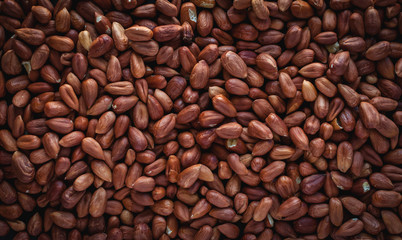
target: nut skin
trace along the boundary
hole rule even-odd
[[[51,239],[177,239],[297,239],[350,239],[394,238],[401,234],[402,192],[401,148],[399,127],[402,123],[400,79],[402,75],[402,45],[397,40],[402,28],[400,1],[390,0],[282,0],[274,1],[252,0],[201,0],[179,1],[157,0],[153,2],[130,0],[59,1],[53,5],[49,0],[28,1],[5,0],[0,2],[0,99],[0,237]],[[20,219],[38,207],[44,210],[30,214],[26,223]]]

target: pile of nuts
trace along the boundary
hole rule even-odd
[[[193,0],[189,1],[175,0],[86,0],[82,1],[60,0],[54,4],[49,0],[1,0],[0,8],[0,236],[9,239],[163,239],[240,239],[244,240],[297,239],[402,239],[402,135],[399,130],[402,123],[402,25],[401,0]]]

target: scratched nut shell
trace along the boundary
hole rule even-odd
[[[359,110],[360,108],[360,116],[362,120],[362,121],[367,128],[376,128],[378,125],[380,121],[380,116],[378,110],[371,104],[367,102],[361,102],[360,105]]]
[[[161,42],[165,42],[174,39],[177,35],[181,35],[180,34],[183,29],[180,25],[168,24],[170,25],[164,25],[155,27],[153,30],[153,36],[156,41]]]
[[[353,148],[352,144],[346,141],[340,144],[337,149],[337,166],[340,171],[346,173],[350,167],[351,167],[353,159]]]
[[[202,89],[206,87],[208,83],[209,77],[210,72],[209,67],[206,61],[205,60],[201,60],[194,66],[191,72],[190,78],[190,82],[191,86],[195,89]]]
[[[261,180],[265,182],[270,182],[278,176],[284,171],[286,165],[285,162],[281,161],[275,161],[267,166],[261,170],[260,175]]]
[[[150,40],[153,36],[153,34],[152,30],[144,26],[135,26],[125,29],[125,32],[124,32],[128,39],[132,41],[146,41]]]
[[[253,120],[249,122],[248,127],[248,132],[250,136],[263,140],[268,140],[273,138],[273,135],[269,127],[268,127],[264,124],[263,123],[256,120]]]
[[[110,50],[113,46],[113,39],[109,36],[106,34],[102,34],[94,40],[91,44],[89,48],[88,55],[91,57],[99,57],[103,55]]]
[[[75,217],[72,213],[68,212],[59,211],[55,211],[50,214],[50,217],[53,222],[54,223],[58,226],[65,229],[71,229],[75,227],[77,223],[77,221]]]
[[[43,43],[45,39],[45,35],[42,30],[31,28],[18,28],[20,29],[16,29],[15,34],[16,32],[17,36],[27,43],[31,45],[39,45]]]
[[[74,42],[70,38],[62,36],[51,36],[46,39],[46,44],[57,51],[62,52],[71,52],[74,48]]]
[[[35,169],[33,165],[29,160],[27,156],[21,152],[17,151],[16,150],[12,156],[12,158],[11,165],[14,170],[19,181],[23,183],[31,183],[35,176]]]
[[[227,51],[221,55],[221,59],[223,68],[231,75],[238,78],[246,78],[247,76],[247,67],[243,60],[240,56],[235,53],[231,51]]]
[[[242,131],[242,127],[240,124],[233,122],[231,123],[223,124],[216,129],[216,134],[220,137],[224,139],[234,139],[240,137]]]
[[[366,58],[373,61],[377,61],[386,58],[390,52],[390,43],[386,41],[381,41],[368,48],[366,52]]]
[[[81,144],[82,146],[83,151],[94,157],[98,159],[104,159],[104,154],[102,149],[100,145],[95,139],[88,137],[83,139]]]

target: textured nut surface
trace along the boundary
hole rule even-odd
[[[393,0],[232,0],[87,0],[27,1],[3,0],[0,6],[0,239],[312,239],[397,239],[402,234],[402,153],[401,132],[402,28],[401,1]]]

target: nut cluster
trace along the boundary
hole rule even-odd
[[[55,5],[49,0],[2,0],[0,6],[0,235],[9,239],[90,239],[194,239],[198,240],[219,239],[265,240],[276,239],[381,239],[402,239],[402,135],[399,130],[402,123],[401,95],[402,73],[402,0],[193,0],[189,1],[175,0],[87,0],[83,1],[59,0]]]

